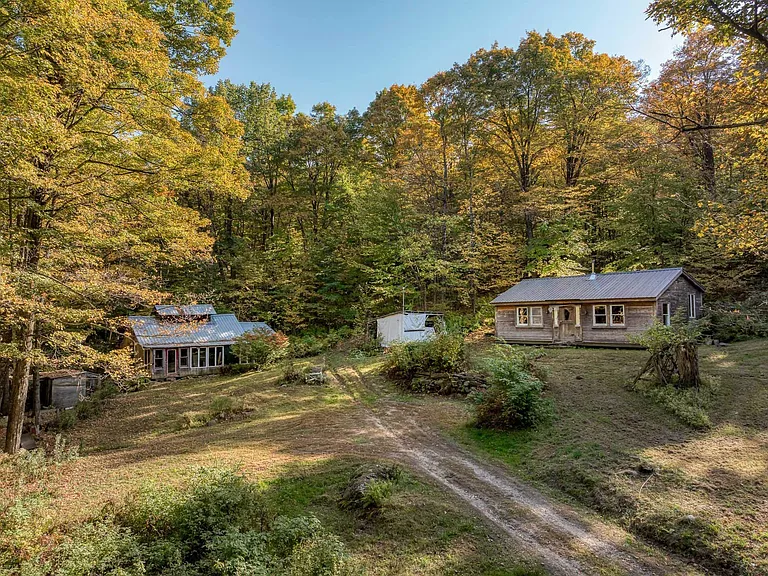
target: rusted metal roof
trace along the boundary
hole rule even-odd
[[[183,316],[209,315],[216,314],[216,311],[211,304],[197,304],[193,305],[156,305],[154,308],[157,315],[162,317]]]
[[[546,302],[657,299],[679,276],[684,275],[699,288],[703,290],[701,286],[680,268],[661,269],[548,278],[524,279],[494,299],[491,304]]]
[[[142,347],[147,348],[170,346],[199,345],[226,345],[234,343],[235,339],[252,330],[257,326],[262,325],[271,331],[270,327],[263,323],[239,322],[235,314],[212,314],[208,320],[188,320],[164,319],[153,316],[130,316],[129,321],[137,341]]]

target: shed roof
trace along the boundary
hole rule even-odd
[[[156,314],[161,317],[178,316],[213,315],[217,312],[211,304],[195,304],[193,305],[183,305],[179,306],[175,305],[156,305],[154,308]]]
[[[130,316],[129,321],[137,341],[143,348],[184,345],[225,345],[234,343],[235,339],[252,330],[262,325],[271,331],[270,327],[263,323],[239,322],[235,314],[211,314],[210,319],[203,320],[173,321],[164,321],[160,318],[153,316]]]
[[[703,291],[702,287],[681,268],[661,269],[610,273],[562,277],[524,279],[494,299],[491,304],[545,302],[656,299],[682,274]]]

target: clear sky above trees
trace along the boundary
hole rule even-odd
[[[221,65],[219,75],[206,80],[210,85],[220,78],[228,78],[234,82],[270,82],[279,92],[292,94],[300,111],[309,112],[313,104],[324,100],[333,102],[342,113],[353,107],[364,110],[378,91],[393,84],[420,84],[436,72],[463,61],[478,48],[489,47],[496,40],[502,45],[515,46],[528,30],[551,31],[557,35],[576,30],[595,40],[597,51],[623,55],[632,60],[642,59],[651,67],[653,77],[658,74],[660,64],[670,57],[680,38],[672,38],[669,31],[660,32],[654,23],[646,19],[647,0],[472,0],[325,0],[235,0],[236,26],[239,32]]]

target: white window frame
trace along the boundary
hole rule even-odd
[[[688,297],[688,313],[690,319],[694,319],[697,318],[697,301],[695,293],[690,293]]]
[[[543,327],[544,323],[544,318],[543,307],[537,306],[533,307],[529,307],[528,316],[529,322],[529,326],[534,327]],[[538,321],[536,320],[536,316],[533,311],[538,311]]]
[[[530,312],[528,307],[516,307],[516,327],[526,327],[530,326],[530,316],[529,312]],[[525,310],[525,323],[521,322],[521,311]]]
[[[165,366],[165,354],[163,349],[153,349],[153,362],[152,366],[154,371],[163,371]],[[158,367],[158,361],[159,360],[160,364]]]
[[[191,356],[189,348],[179,348],[178,368],[190,368],[190,356]]]
[[[610,311],[607,304],[593,304],[593,327],[606,327],[610,326]],[[605,313],[599,316],[605,316],[605,323],[597,323],[596,319],[598,315],[596,311],[597,307],[602,307],[605,309]]]
[[[671,310],[670,303],[666,302],[662,302],[662,324],[666,326],[671,326]]]
[[[593,304],[592,311],[593,309],[593,327],[598,328],[607,328],[612,327],[621,328],[626,327],[626,306],[622,304],[605,303],[607,304]],[[621,307],[621,311],[620,315],[623,317],[624,321],[620,323],[613,321],[614,312],[613,307]],[[605,316],[605,323],[598,323],[596,319],[598,315],[596,310],[599,306],[605,309],[605,314],[599,314],[599,316]]]
[[[610,323],[611,326],[624,327],[626,326],[626,309],[624,304],[610,304],[609,307],[610,315],[609,313]],[[621,312],[620,314],[623,320],[622,322],[618,323],[614,322],[613,317],[614,319],[614,314],[613,307],[621,307]]]

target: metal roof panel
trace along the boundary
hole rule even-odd
[[[656,299],[683,273],[683,268],[662,269],[596,274],[592,280],[590,275],[545,278],[525,279],[516,284],[493,300],[492,304],[541,302],[649,299]]]
[[[208,320],[165,321],[160,318],[152,316],[130,316],[129,321],[137,341],[143,348],[184,345],[224,345],[232,343],[255,325],[259,325],[264,323],[240,323],[234,314],[212,314]]]

